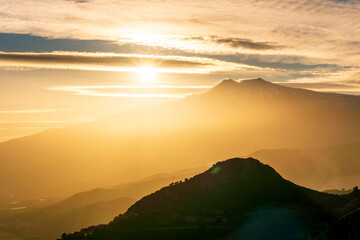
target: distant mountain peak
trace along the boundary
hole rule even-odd
[[[239,83],[242,84],[250,84],[254,85],[257,84],[255,85],[266,84],[273,84],[269,81],[267,81],[261,78],[255,78],[257,79],[252,79],[240,80]]]
[[[224,79],[219,82],[221,83],[218,83],[215,87],[221,88],[224,87],[236,87],[239,83],[239,82],[229,78],[228,79]]]
[[[229,78],[223,80],[210,90],[211,92],[220,93],[225,93],[223,92],[229,93],[233,92],[236,93],[239,91],[243,90],[258,89],[258,90],[265,89],[272,89],[273,86],[277,86],[277,85],[265,80],[261,78],[252,79],[240,80],[234,80]]]
[[[236,88],[242,86],[248,85],[255,86],[259,86],[263,85],[265,86],[271,84],[273,85],[274,84],[269,81],[267,81],[261,78],[252,79],[238,80],[234,80],[230,78],[226,79],[224,79],[220,81],[221,82],[214,87],[215,88],[219,89],[232,88]]]

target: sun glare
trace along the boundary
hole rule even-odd
[[[139,68],[138,67],[137,73],[139,77],[139,80],[143,82],[153,82],[156,76],[156,71],[153,67],[149,66],[144,66]]]

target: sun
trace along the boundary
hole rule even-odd
[[[153,67],[149,66],[142,66],[137,69],[137,73],[139,77],[139,80],[143,82],[153,82],[156,76],[156,71]]]

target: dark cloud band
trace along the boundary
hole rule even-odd
[[[12,53],[0,52],[0,61],[7,63],[15,63],[38,64],[73,65],[100,66],[111,67],[136,67],[144,65],[148,65],[160,68],[182,68],[203,67],[213,65],[210,63],[206,63],[198,61],[192,60],[192,58],[187,59],[183,59],[168,57],[147,56],[139,55],[102,54],[93,54],[71,53]]]
[[[270,42],[257,42],[250,39],[240,38],[224,38],[217,36],[211,36],[209,37],[193,37],[188,39],[190,40],[207,41],[219,44],[222,44],[227,45],[233,48],[241,48],[255,50],[272,50],[281,49],[285,48],[285,46],[277,45],[276,43]]]

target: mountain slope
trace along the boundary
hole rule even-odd
[[[360,239],[360,209],[343,217],[323,233],[315,239],[322,240],[333,240],[342,239],[353,240]]]
[[[245,236],[249,239],[253,239],[260,232],[267,229],[263,234],[261,239],[304,239],[311,235],[317,234],[325,229],[325,224],[331,225],[342,215],[360,206],[360,199],[358,195],[337,196],[318,192],[296,185],[284,179],[270,167],[252,158],[244,159],[237,158],[218,163],[207,171],[192,178],[187,181],[166,187],[152,194],[145,197],[130,207],[124,215],[120,215],[107,225],[87,228],[73,234],[62,234],[62,240],[97,239],[192,239],[241,239]],[[257,226],[262,228],[257,230]]]
[[[55,130],[49,130],[39,134],[14,140],[0,144],[0,200],[11,201],[35,197],[58,197],[92,188],[140,178],[154,172],[182,170],[184,166],[195,167],[234,156],[243,156],[258,149],[271,148],[303,148],[358,141],[360,137],[360,96],[355,96],[315,92],[281,86],[259,79],[238,82],[226,79],[208,91],[181,99],[156,105],[143,107],[91,123]]]
[[[360,182],[360,164],[359,160],[360,156],[360,142],[349,144],[332,146],[321,148],[297,149],[279,149],[259,150],[249,155],[265,163],[269,164],[277,170],[281,175],[297,184],[321,190],[333,189],[352,188]]]
[[[18,214],[2,220],[0,222],[0,231],[3,230],[21,239],[34,240],[43,240],[54,239],[65,231],[74,231],[90,225],[101,224],[107,223],[115,217],[118,213],[125,212],[135,201],[134,199],[124,197],[105,201],[101,201],[86,205],[69,207],[66,207],[55,205],[38,210]]]
[[[162,187],[174,182],[190,177],[203,170],[203,168],[187,169],[171,173],[162,173],[154,175],[138,181],[125,183],[106,188],[99,188],[75,194],[70,197],[49,206],[41,208],[34,207],[29,209],[28,207],[21,210],[13,211],[9,209],[0,212],[0,230],[11,232],[22,239],[32,239],[41,240],[54,239],[63,232],[71,232],[86,226],[108,222],[121,212],[123,212],[136,201],[133,199],[138,199],[153,192]],[[20,203],[19,207],[25,206]]]

